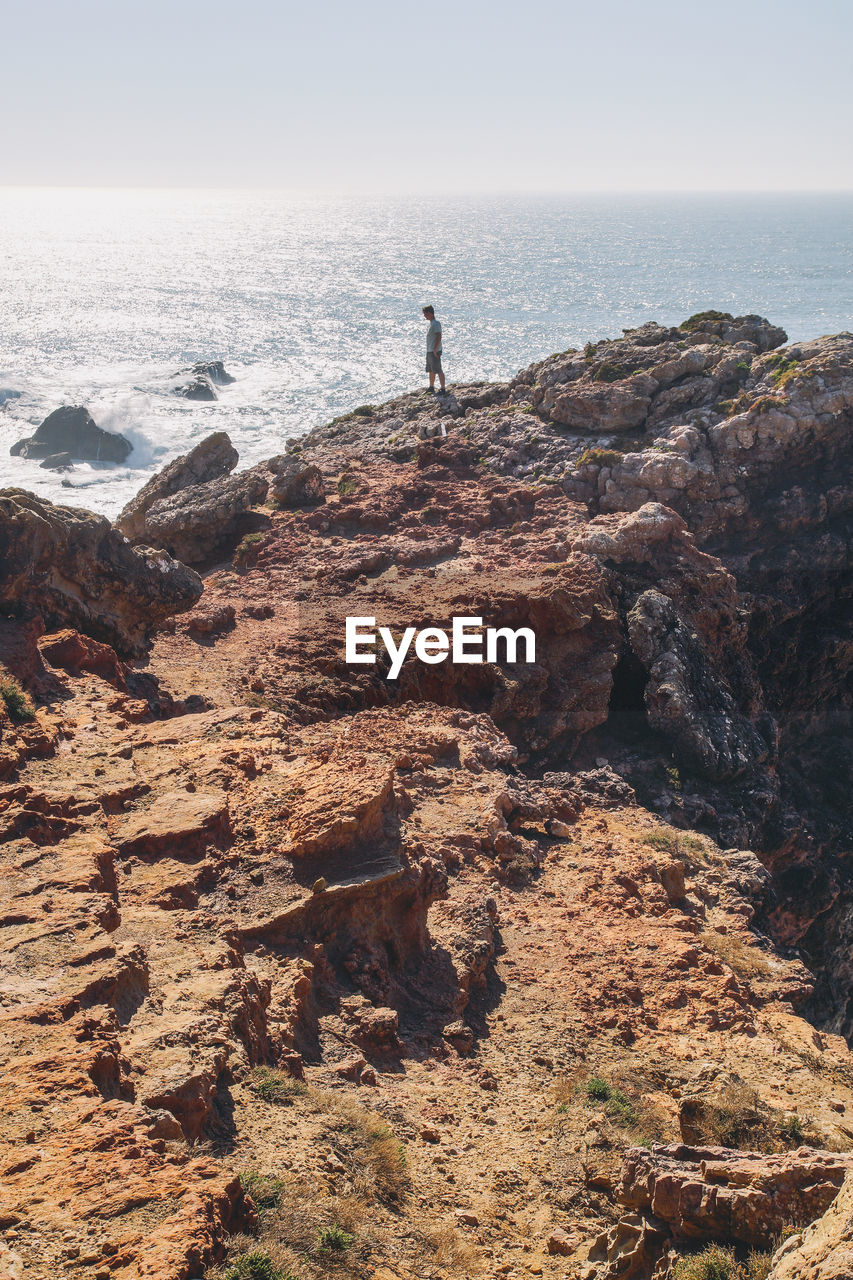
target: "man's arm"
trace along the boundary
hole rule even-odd
[[[438,355],[438,348],[441,343],[442,334],[441,331],[440,326],[435,336],[435,340],[433,350],[433,354]]]

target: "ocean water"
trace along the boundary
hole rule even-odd
[[[419,307],[432,300],[444,325],[445,366],[452,381],[507,378],[534,360],[653,318],[671,324],[706,308],[765,314],[797,340],[851,328],[853,309],[853,195],[663,195],[397,200],[299,196],[265,192],[6,189],[0,189],[0,388],[21,393],[0,408],[0,485],[23,486],[51,499],[114,515],[154,470],[213,430],[227,429],[246,466],[282,450],[287,440],[364,402],[377,402],[424,383],[425,326]],[[86,404],[100,426],[125,433],[134,448],[126,466],[76,465],[70,490],[34,462],[9,457],[8,448],[61,404]],[[194,361],[221,358],[237,380],[212,404],[189,403],[173,395],[176,372]]]

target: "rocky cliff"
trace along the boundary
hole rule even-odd
[[[850,544],[853,339],[848,334],[793,346],[765,319],[708,313],[673,329],[652,325],[543,361],[507,383],[455,388],[446,399],[415,393],[323,426],[265,466],[238,473],[228,439],[214,437],[147,485],[118,523],[133,543],[88,513],[49,507],[16,490],[2,496],[0,819],[4,831],[3,1248],[8,1275],[106,1277],[409,1276],[692,1277],[690,1255],[716,1249],[732,1277],[772,1272],[829,1277],[849,1250],[842,1184],[853,1151],[853,1065],[850,1054]],[[346,616],[373,616],[395,634],[477,615],[485,626],[534,629],[536,663],[425,664],[410,655],[393,681],[384,655],[373,667],[346,664],[343,643]],[[169,555],[185,550],[202,579]]]

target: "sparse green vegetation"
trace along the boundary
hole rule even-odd
[[[320,1248],[338,1252],[346,1250],[353,1243],[353,1236],[336,1223],[328,1227],[317,1229],[318,1243]]]
[[[714,1099],[704,1097],[691,1100],[689,1119],[690,1141],[774,1153],[803,1145],[807,1140],[805,1128],[799,1116],[784,1113],[764,1103],[755,1091],[738,1081],[731,1083]],[[682,1128],[685,1121],[682,1114]]]
[[[283,1196],[285,1184],[282,1179],[251,1170],[240,1174],[240,1183],[245,1193],[250,1196],[257,1210],[263,1212],[274,1210],[280,1205]]]
[[[805,1136],[805,1131],[801,1118],[795,1113],[790,1113],[780,1121],[779,1126],[782,1137],[789,1147],[797,1147],[803,1143]]]
[[[693,332],[704,327],[708,324],[712,324],[734,320],[733,314],[712,310],[707,310],[691,316],[678,327],[684,332]]]
[[[603,1103],[605,1112],[613,1120],[628,1127],[633,1127],[638,1119],[636,1107],[623,1091],[613,1086],[600,1077],[589,1077],[580,1088],[585,1095],[590,1103]]]
[[[614,449],[591,447],[584,450],[577,459],[577,466],[597,465],[603,467],[617,465],[625,455],[621,452]]]
[[[701,1252],[679,1260],[674,1267],[674,1280],[741,1280],[742,1274],[740,1266],[731,1247],[712,1244],[705,1247]]]
[[[307,1086],[301,1081],[294,1079],[281,1071],[263,1066],[254,1069],[250,1078],[251,1086],[257,1095],[266,1102],[286,1105],[292,1103],[296,1097],[307,1093]]]
[[[733,1247],[712,1243],[704,1247],[701,1251],[678,1260],[673,1269],[673,1280],[765,1280],[769,1273],[772,1259],[772,1251],[761,1251],[751,1250],[744,1261],[739,1261]]]
[[[583,1083],[583,1091],[591,1101],[606,1101],[610,1099],[612,1090],[610,1085],[604,1080],[599,1077],[591,1077]]]
[[[681,793],[683,785],[680,771],[677,765],[666,766],[666,773],[669,784],[676,793]]]
[[[237,546],[234,553],[234,560],[238,563],[248,558],[253,549],[257,548],[264,541],[264,534],[260,532],[252,532],[245,535]]]
[[[375,1113],[366,1110],[348,1096],[311,1088],[308,1093],[311,1102],[334,1117],[341,1131],[345,1134],[354,1173],[354,1182],[370,1194],[377,1194],[386,1201],[399,1202],[405,1197],[409,1184],[405,1148],[385,1122]]]
[[[781,397],[768,395],[759,397],[749,407],[759,413],[763,413],[782,408],[788,402]]]
[[[674,828],[662,826],[642,836],[642,842],[650,847],[670,854],[689,864],[693,861],[704,861],[708,855],[708,847],[704,838],[692,832],[681,831]]]
[[[593,374],[593,381],[599,382],[612,383],[626,378],[631,376],[631,371],[625,367],[611,361],[605,361],[597,368]]]
[[[355,490],[357,486],[356,478],[350,474],[346,473],[338,479],[337,486],[337,492],[342,497],[350,496]]]
[[[772,384],[778,388],[785,386],[798,372],[802,362],[797,357],[787,357],[781,352],[772,352],[768,359],[768,363],[773,370],[770,377]]]
[[[742,360],[737,362],[736,369],[740,371],[749,371],[751,367],[750,361]]]
[[[372,404],[365,404],[355,408],[352,412],[351,416],[366,417],[372,416],[376,411],[376,406]]]
[[[24,722],[34,719],[35,713],[33,705],[29,697],[15,679],[9,677],[0,681],[0,696],[5,704],[6,710],[12,720],[18,722]]]
[[[645,1082],[632,1071],[623,1080],[620,1075],[618,1084],[600,1075],[581,1077],[571,1076],[555,1083],[556,1112],[558,1116],[566,1116],[579,1105],[600,1109],[602,1115],[629,1134],[632,1142],[646,1145],[650,1143],[665,1140],[669,1129],[667,1118],[661,1108],[651,1100],[640,1096]]]
[[[297,1280],[293,1273],[285,1273],[273,1261],[269,1254],[263,1250],[253,1250],[237,1256],[224,1273],[223,1280]]]

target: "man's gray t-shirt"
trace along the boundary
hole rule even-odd
[[[427,336],[427,353],[432,354],[435,350],[435,343],[436,335],[438,335],[438,343],[437,352],[440,356],[443,350],[441,337],[442,331],[441,324],[437,319],[433,319],[430,323]]]

